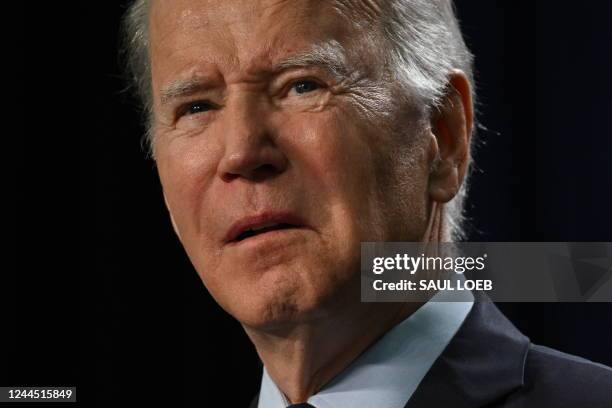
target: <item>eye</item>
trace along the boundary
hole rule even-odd
[[[297,94],[303,94],[311,92],[321,88],[321,86],[316,82],[312,80],[301,80],[293,83],[291,88],[293,91],[294,89]]]
[[[198,113],[205,112],[214,109],[215,107],[213,104],[207,101],[196,101],[190,103],[186,105],[181,109],[180,116],[187,115],[194,115]]]

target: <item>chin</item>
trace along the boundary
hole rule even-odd
[[[251,298],[242,311],[237,311],[236,318],[243,323],[255,328],[268,328],[281,327],[289,324],[293,324],[309,320],[315,315],[320,303],[307,292],[307,288],[301,287],[294,281],[289,285],[284,282],[284,284],[265,288],[267,289],[248,294]]]
[[[236,296],[235,301],[232,305],[230,313],[243,324],[255,329],[270,329],[286,327],[318,319],[326,315],[338,300],[345,297],[339,292],[347,292],[350,286],[343,278],[334,271],[313,269],[290,272],[282,268],[275,268],[263,275],[248,293],[243,293],[239,300]],[[360,294],[357,294],[357,302]]]
[[[247,313],[239,313],[233,316],[244,325],[257,330],[270,330],[285,327],[288,325],[293,325],[307,319],[308,311],[303,308],[298,304],[292,302],[285,299],[276,299],[272,300],[266,299],[259,302],[258,307],[250,309]]]

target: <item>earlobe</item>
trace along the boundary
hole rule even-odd
[[[431,121],[432,138],[431,143],[431,155],[434,159],[429,182],[429,193],[432,200],[443,203],[451,200],[458,192],[465,177],[469,162],[469,150],[473,119],[473,112],[470,83],[465,74],[459,70],[454,70],[449,77],[448,90],[441,106],[432,114]]]
[[[445,203],[451,200],[457,193],[461,183],[458,168],[453,164],[446,161],[441,161],[437,168],[430,178],[430,185],[429,190],[430,196],[433,200],[441,203]]]

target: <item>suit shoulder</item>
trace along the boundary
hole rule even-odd
[[[585,379],[591,379],[600,377],[608,380],[612,380],[612,368],[580,357],[562,352],[548,347],[531,344],[529,350],[527,357],[527,368],[536,369],[546,369],[548,372],[551,369],[562,369],[581,374]]]
[[[526,357],[525,368],[525,391],[531,398],[546,404],[545,406],[574,407],[586,406],[593,407],[609,407],[611,401],[610,392],[612,388],[612,368],[591,361],[586,359],[565,353],[547,347],[536,345],[531,345]]]

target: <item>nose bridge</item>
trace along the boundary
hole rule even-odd
[[[257,141],[257,136],[261,136],[266,132],[265,125],[265,118],[266,114],[264,106],[265,102],[261,97],[253,93],[246,93],[237,95],[229,99],[226,107],[227,119],[228,142],[234,141],[237,142],[253,142]]]
[[[224,111],[224,153],[219,165],[219,174],[227,182],[239,177],[251,179],[262,173],[277,173],[283,170],[286,163],[286,159],[274,140],[275,130],[271,128],[267,103],[263,97],[253,92],[245,92],[228,98]]]

